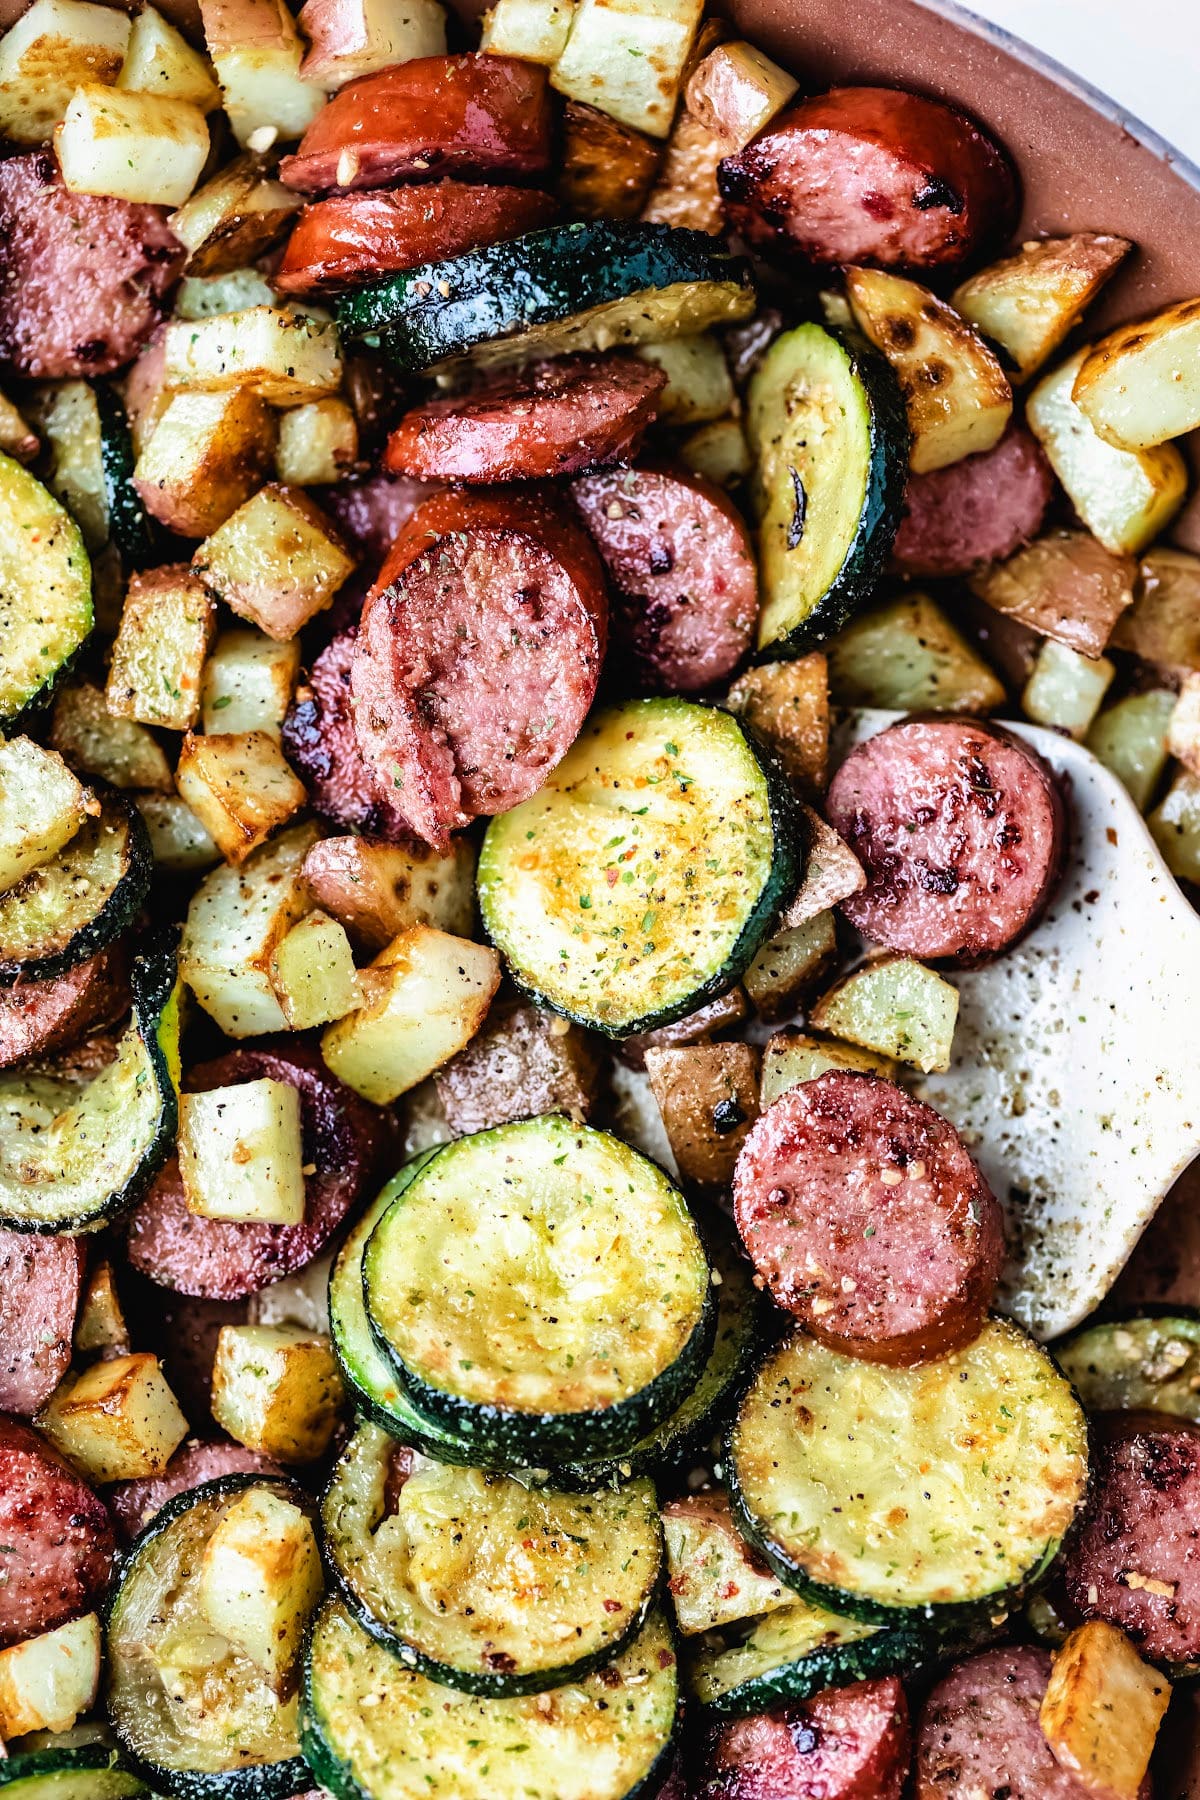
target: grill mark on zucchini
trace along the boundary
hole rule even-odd
[[[0,988],[22,980],[48,980],[60,975],[107,947],[130,923],[149,891],[153,857],[142,816],[127,797],[108,790],[103,794],[100,815],[88,819],[60,854],[0,897]]]

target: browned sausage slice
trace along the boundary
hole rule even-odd
[[[76,194],[65,190],[52,155],[42,150],[0,162],[0,361],[19,375],[39,379],[109,374],[130,360],[154,331],[165,296],[181,269],[185,253],[167,227],[159,209],[112,198]]]
[[[1015,179],[1007,156],[970,118],[946,104],[900,90],[875,87],[845,87],[800,102],[778,116],[741,151],[718,164],[718,181],[729,225],[756,247],[798,253],[817,265],[860,263],[921,269],[960,263],[991,241],[1004,240],[1014,219]]]
[[[115,1548],[112,1520],[102,1501],[29,1426],[0,1417],[0,1567],[0,1647],[50,1630],[93,1607],[103,1594],[109,1580]]]
[[[897,1678],[887,1678],[826,1691],[805,1702],[793,1703],[775,1711],[729,1721],[709,1731],[703,1766],[708,1773],[697,1791],[699,1800],[900,1800],[909,1764],[909,1721],[904,1689]]]
[[[595,552],[583,529],[542,494],[522,488],[440,493],[421,506],[401,532],[364,609],[350,673],[359,746],[380,794],[397,807],[414,835],[440,849],[474,817],[504,812],[532,794],[571,746],[594,699],[606,640],[607,607],[603,573]]]
[[[90,1032],[115,1022],[128,1007],[127,956],[124,944],[118,942],[79,964],[61,976],[44,981],[20,983],[0,991],[0,1068],[8,1068],[26,1059],[63,1048]]]
[[[735,507],[716,485],[699,476],[671,467],[649,467],[587,476],[573,484],[572,494],[605,562],[615,592],[612,622],[614,640],[633,658],[637,675],[646,686],[685,693],[699,692],[728,676],[750,648],[758,612],[756,567],[746,527]]]
[[[132,1265],[160,1286],[207,1299],[232,1300],[257,1291],[305,1266],[322,1250],[368,1182],[386,1139],[384,1116],[343,1085],[325,1067],[314,1048],[302,1042],[267,1043],[252,1048],[241,1048],[191,1071],[185,1083],[190,1092],[264,1078],[288,1082],[300,1091],[304,1160],[314,1171],[306,1178],[306,1217],[301,1224],[288,1226],[213,1220],[188,1211],[176,1162],[168,1165],[129,1220],[128,1247]]]
[[[733,1181],[734,1212],[745,1245],[775,1299],[821,1341],[850,1354],[887,1363],[908,1363],[947,1353],[976,1337],[995,1289],[1004,1254],[1002,1209],[952,1126],[935,1111],[886,1080],[856,1072],[831,1070],[786,1092],[755,1122],[739,1154]]]
[[[42,1236],[0,1230],[0,1411],[31,1417],[48,1399],[70,1364],[74,1325],[85,1261],[78,1240],[64,1236]]]
[[[826,810],[830,822],[851,846],[867,873],[866,886],[841,904],[849,922],[874,942],[917,957],[975,964],[1003,951],[1035,924],[1050,901],[1062,868],[1066,839],[1065,808],[1054,774],[1033,749],[1003,729],[968,719],[944,718],[901,722],[856,746],[829,784]]]
[[[384,473],[377,473],[364,479],[315,490],[319,505],[332,516],[343,533],[366,561],[379,568],[396,538],[416,509],[434,491],[426,485]]]
[[[341,827],[394,841],[406,835],[405,820],[379,792],[362,758],[355,733],[350,682],[356,631],[352,628],[337,635],[315,660],[307,684],[299,689],[282,725],[282,745],[285,755],[305,783],[313,809]]]
[[[161,1475],[116,1483],[108,1492],[108,1502],[123,1540],[129,1543],[169,1500],[206,1482],[234,1474],[261,1474],[277,1476],[283,1471],[271,1459],[230,1440],[210,1439],[189,1439],[175,1453]]]
[[[930,473],[909,476],[903,517],[892,550],[893,563],[905,573],[918,576],[949,577],[968,573],[980,564],[1007,558],[1038,533],[1054,490],[1054,476],[1038,443],[1027,431],[1012,427],[994,448]]]
[[[635,357],[576,355],[497,377],[463,394],[426,401],[404,416],[389,439],[385,459],[388,469],[418,479],[479,483],[559,477],[632,456],[655,415],[657,397],[667,378],[662,370]]]

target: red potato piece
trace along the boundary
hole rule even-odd
[[[841,909],[852,925],[878,944],[919,958],[975,965],[1008,948],[1037,922],[1051,899],[1062,868],[1067,831],[1064,803],[1053,773],[1033,749],[1000,728],[967,718],[913,720],[891,727],[855,747],[834,777],[825,802],[829,821],[851,847],[867,873],[866,887],[843,901]]]
[[[448,180],[432,184],[334,196],[305,207],[293,231],[272,282],[284,293],[310,296],[339,292],[427,263],[440,261],[544,227],[557,218],[558,204],[551,196],[533,189],[477,184]]]
[[[655,415],[657,398],[667,379],[663,371],[635,357],[577,355],[502,375],[462,394],[426,401],[403,416],[389,440],[384,463],[394,472],[419,479],[481,483],[561,477],[633,456]]]
[[[943,103],[900,90],[877,87],[845,87],[801,101],[778,116],[740,152],[721,161],[717,176],[729,226],[756,247],[798,253],[817,265],[858,264],[923,269],[961,263],[989,243],[1002,241],[1012,228],[1016,181],[1007,156],[970,118]]]
[[[43,1236],[0,1230],[0,1411],[30,1417],[46,1402],[70,1365],[73,1333],[84,1267],[84,1257],[77,1239],[64,1236]]]
[[[452,174],[522,178],[541,174],[549,167],[553,120],[545,68],[509,57],[470,53],[413,59],[352,82],[333,95],[305,133],[296,153],[282,160],[279,179],[302,192],[379,187],[400,180],[436,179]]]
[[[751,646],[758,611],[756,566],[746,526],[736,508],[713,482],[673,467],[648,467],[589,475],[573,484],[572,495],[605,563],[614,592],[612,626],[617,645],[632,657],[639,680],[650,687],[684,693],[698,692],[729,676]]]
[[[106,375],[126,364],[151,335],[161,315],[165,296],[180,272],[185,254],[156,207],[67,192],[50,153],[42,150],[0,162],[0,362],[19,376],[38,379]]]
[[[239,1049],[191,1071],[184,1085],[191,1092],[264,1078],[286,1081],[300,1090],[304,1161],[316,1167],[306,1181],[306,1218],[295,1226],[224,1222],[189,1212],[176,1162],[169,1163],[128,1222],[128,1250],[131,1263],[152,1281],[182,1294],[215,1300],[233,1300],[255,1292],[307,1265],[319,1254],[364,1189],[385,1146],[387,1129],[383,1115],[335,1079],[310,1044],[269,1040],[256,1047]]]
[[[398,842],[407,835],[404,817],[379,793],[360,752],[354,726],[350,685],[352,660],[357,633],[354,627],[336,636],[315,661],[306,686],[300,689],[284,719],[281,741],[285,756],[304,782],[314,810],[343,828]]]
[[[1098,1423],[1093,1454],[1093,1485],[1083,1525],[1068,1546],[1062,1567],[1064,1591],[1077,1616],[1105,1618],[1125,1631],[1146,1659],[1173,1664],[1200,1664],[1200,1440],[1200,1426],[1158,1414],[1107,1414]]]
[[[709,1730],[703,1764],[706,1776],[697,1791],[698,1800],[900,1800],[909,1765],[910,1737],[907,1703],[902,1685],[895,1677],[829,1690],[771,1712],[728,1721]]]
[[[87,1034],[114,1022],[130,1005],[127,981],[128,958],[124,945],[116,944],[75,966],[64,975],[47,980],[20,983],[0,991],[0,1068],[8,1068],[26,1059],[66,1047]]]
[[[161,1475],[116,1483],[108,1492],[108,1502],[123,1541],[130,1543],[169,1500],[206,1482],[232,1474],[259,1474],[278,1477],[283,1471],[272,1459],[229,1440],[213,1439],[189,1439],[176,1451]]]
[[[905,509],[892,550],[893,565],[906,574],[923,577],[948,577],[965,574],[984,563],[1006,559],[1038,533],[1054,490],[1054,475],[1036,439],[1019,427],[1011,428],[993,449],[928,474],[910,475],[905,497]]]
[[[540,492],[502,489],[438,494],[421,506],[399,535],[364,609],[350,672],[359,748],[380,793],[401,810],[411,833],[441,850],[472,818],[506,811],[534,792],[571,746],[594,699],[606,641],[607,605],[602,568],[583,529]]]
[[[734,1214],[746,1248],[775,1299],[822,1342],[849,1354],[886,1363],[911,1363],[955,1350],[977,1336],[995,1289],[1004,1256],[1003,1212],[953,1127],[934,1110],[885,1079],[849,1071],[831,1070],[784,1093],[754,1124],[739,1154],[733,1180]]]
[[[0,1647],[46,1632],[95,1606],[108,1586],[115,1550],[113,1523],[104,1504],[30,1426],[0,1417],[0,1538],[3,1572],[0,1582]]]

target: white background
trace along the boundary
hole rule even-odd
[[[1092,83],[1157,131],[1192,160],[1200,164],[1200,0],[963,0],[969,9],[1014,32]]]

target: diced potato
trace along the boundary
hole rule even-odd
[[[36,869],[52,861],[83,824],[86,815],[88,795],[60,755],[23,736],[0,742],[0,892],[6,892]]]
[[[1136,452],[1118,450],[1100,438],[1072,397],[1073,383],[1088,352],[1085,348],[1047,376],[1031,391],[1025,415],[1083,524],[1113,554],[1138,554],[1164,529],[1184,501],[1188,483],[1187,466],[1174,444]]]
[[[1156,791],[1167,761],[1167,731],[1176,702],[1174,693],[1165,689],[1154,689],[1128,696],[1098,714],[1086,737],[1087,746],[1110,771],[1122,781],[1139,810],[1145,811]]]
[[[648,1048],[645,1053],[646,1068],[679,1172],[685,1181],[708,1187],[725,1186],[730,1181],[737,1155],[758,1112],[759,1052],[749,1044],[735,1042]]]
[[[163,748],[144,725],[113,716],[108,710],[103,692],[88,681],[77,681],[60,689],[53,707],[50,737],[55,749],[79,772],[96,777],[117,788],[170,792],[175,784]]]
[[[795,1596],[756,1558],[734,1525],[727,1496],[713,1491],[671,1501],[661,1509],[671,1596],[680,1632],[686,1637],[720,1629],[743,1619],[756,1617],[794,1603]]]
[[[723,141],[729,151],[741,150],[791,100],[799,85],[795,78],[769,59],[763,52],[743,39],[718,45],[693,69],[686,86],[686,108]]]
[[[239,144],[246,145],[252,136],[263,132],[270,142],[300,138],[325,103],[320,90],[300,77],[305,45],[283,0],[199,0],[208,51],[221,86],[226,114]]]
[[[751,473],[752,459],[740,421],[731,417],[714,421],[695,430],[679,445],[679,457],[685,467],[723,487],[732,487]]]
[[[28,392],[25,402],[31,418],[46,439],[49,464],[45,479],[48,486],[79,524],[88,552],[97,553],[110,538],[109,502],[103,464],[99,410],[92,385],[82,379],[40,384]]]
[[[133,482],[148,511],[171,530],[195,539],[213,532],[255,492],[270,466],[276,431],[273,411],[258,396],[246,389],[223,392],[193,392],[173,394],[137,458]]]
[[[178,1163],[189,1212],[229,1222],[299,1225],[305,1216],[305,1188],[299,1091],[291,1084],[265,1077],[179,1097]]]
[[[291,1465],[316,1461],[329,1447],[345,1395],[329,1339],[294,1326],[222,1326],[218,1340],[212,1379],[212,1413],[220,1426],[246,1447]]]
[[[169,218],[172,234],[189,250],[185,269],[193,277],[212,276],[242,269],[269,248],[288,227],[300,205],[300,197],[276,181],[264,178],[262,161],[247,153],[225,166]],[[266,303],[271,304],[271,292],[264,282]]]
[[[724,232],[724,213],[716,178],[717,165],[727,152],[723,140],[686,110],[680,110],[671,132],[657,177],[640,216],[646,222],[697,230],[716,235]]]
[[[305,857],[319,835],[315,825],[306,824],[290,829],[252,855],[239,867],[222,866],[208,875],[192,896],[180,943],[180,975],[226,1036],[244,1038],[287,1029],[287,1022],[270,982],[271,961],[278,941],[313,905],[300,871]]]
[[[328,1287],[334,1252],[328,1252],[291,1276],[270,1284],[249,1298],[247,1323],[265,1325],[286,1324],[300,1326],[308,1331],[329,1335]]]
[[[791,782],[803,793],[812,794],[824,790],[827,780],[830,724],[828,666],[825,654],[818,651],[789,662],[760,664],[739,677],[729,691],[727,705],[774,752]]]
[[[620,123],[598,108],[569,99],[563,110],[561,145],[557,181],[558,194],[568,212],[583,218],[634,219],[640,214],[660,166],[662,144]]]
[[[217,391],[248,388],[278,406],[291,406],[337,393],[341,381],[342,365],[337,326],[279,308],[258,306],[201,320],[170,323],[164,335],[164,368],[167,381],[181,388]]]
[[[1017,253],[983,269],[960,285],[952,296],[952,305],[965,319],[1004,351],[1022,380],[1041,366],[1070,332],[1133,246],[1121,237],[1084,232],[1065,237],[1029,240]]]
[[[1177,702],[1171,714],[1167,734],[1167,748],[1170,754],[1179,760],[1190,773],[1200,776],[1200,674],[1192,674],[1184,678]]]
[[[668,136],[691,47],[703,10],[703,0],[578,0],[566,46],[551,70],[551,84],[568,98],[596,105],[622,123],[656,137]]]
[[[276,449],[276,472],[281,482],[298,486],[328,484],[340,480],[355,463],[358,456],[358,434],[356,417],[345,400],[331,397],[294,408],[281,414]]]
[[[910,957],[888,954],[869,961],[836,983],[811,1010],[810,1021],[814,1028],[874,1052],[912,1065],[926,1073],[948,1070],[959,1004],[959,993],[948,981]]]
[[[517,57],[523,60],[551,66],[560,58],[566,46],[575,10],[575,0],[498,0],[483,16],[480,50],[488,53]]]
[[[329,606],[336,592],[354,570],[355,562],[330,518],[300,490],[269,484],[238,508],[196,551],[192,564],[209,589],[233,609],[279,642],[289,641],[317,613]]]
[[[187,102],[207,114],[221,105],[220,91],[210,64],[154,6],[146,5],[133,21],[124,63],[116,84],[118,88]]]
[[[1012,414],[1012,389],[997,359],[973,330],[950,306],[921,285],[884,271],[854,267],[846,272],[846,291],[858,327],[892,364],[904,395],[911,435],[910,464],[915,473],[931,472],[992,448],[1004,433]]]
[[[737,985],[687,1016],[670,1024],[624,1038],[621,1047],[621,1064],[642,1071],[646,1052],[654,1047],[670,1047],[711,1041],[716,1036],[739,1025],[748,1018],[750,1009],[744,988]],[[660,1136],[665,1137],[655,1107],[655,1118]]]
[[[320,910],[309,913],[286,934],[275,951],[271,967],[272,985],[292,1030],[304,1030],[339,1019],[361,1004],[362,996],[350,942],[342,925]]]
[[[297,638],[282,644],[249,626],[222,631],[204,667],[201,685],[201,718],[204,732],[265,731],[278,738],[300,672],[300,647]]]
[[[812,809],[801,801],[800,810],[804,831],[806,852],[803,878],[797,891],[781,911],[779,923],[782,928],[792,929],[809,922],[865,887],[866,877],[862,866],[848,844]]]
[[[1107,644],[1119,615],[1132,603],[1136,568],[1131,558],[1113,555],[1086,532],[1054,531],[1025,546],[1006,561],[977,571],[970,579],[971,590],[988,605],[1086,657],[1098,657]]]
[[[375,953],[412,925],[427,925],[456,937],[470,937],[475,917],[475,850],[469,839],[459,836],[444,855],[424,846],[391,844],[369,838],[351,836],[325,839],[314,845],[305,860],[303,874],[315,902],[343,925],[354,940]]]
[[[1123,1631],[1106,1621],[1094,1618],[1071,1632],[1057,1653],[1040,1709],[1040,1727],[1058,1765],[1077,1777],[1083,1787],[1113,1800],[1137,1800],[1171,1695],[1171,1684],[1164,1675],[1144,1661]]]
[[[1141,564],[1135,603],[1117,619],[1110,642],[1113,647],[1128,650],[1156,668],[1165,679],[1178,681],[1190,671],[1200,671],[1200,557],[1172,548],[1159,548],[1150,553]]]
[[[362,974],[365,1001],[361,1008],[327,1027],[321,1039],[321,1052],[332,1073],[365,1098],[379,1105],[389,1105],[463,1048],[482,1023],[500,980],[499,957],[491,947],[473,943],[418,923],[401,932]]]
[[[130,20],[122,12],[82,0],[38,0],[13,23],[0,43],[0,135],[19,143],[35,144],[46,141],[65,112],[75,89],[84,83],[113,83],[120,72],[130,34]]]
[[[124,1355],[129,1352],[131,1345],[128,1328],[116,1285],[112,1263],[106,1258],[96,1264],[90,1272],[81,1302],[74,1333],[74,1348],[81,1357]]]
[[[176,795],[139,794],[135,796],[135,802],[146,826],[155,863],[172,874],[195,874],[210,868],[222,859],[212,836],[186,803]]]
[[[1200,297],[1176,303],[1150,318],[1119,327],[1092,347],[1076,377],[1072,395],[1102,439],[1123,450],[1143,450],[1200,428]]]
[[[200,581],[185,564],[134,573],[131,578],[112,655],[105,696],[110,715],[176,730],[190,730],[199,715],[202,673],[215,627],[215,604]]]
[[[66,1376],[36,1420],[38,1429],[89,1481],[103,1483],[160,1474],[188,1432],[187,1422],[155,1356],[142,1352],[96,1362],[81,1373]]]
[[[280,1687],[296,1666],[309,1619],[323,1591],[320,1555],[311,1521],[299,1507],[265,1486],[255,1486],[242,1493],[224,1513],[204,1548],[197,1591],[200,1609],[210,1626],[260,1668],[272,1684]]]
[[[833,1068],[878,1075],[889,1080],[896,1079],[897,1063],[892,1057],[877,1054],[833,1038],[822,1038],[799,1032],[776,1033],[763,1049],[760,1104],[764,1110],[789,1089]]]
[[[305,788],[284,757],[278,740],[265,731],[186,736],[176,771],[178,792],[204,824],[228,862],[240,863],[307,802]]]
[[[1036,723],[1063,729],[1079,741],[1086,737],[1116,672],[1113,663],[1105,657],[1087,658],[1054,639],[1048,639],[1042,646],[1032,673],[1021,696],[1021,704],[1028,717]]]
[[[718,419],[729,412],[736,399],[727,362],[719,340],[711,333],[699,333],[660,342],[639,345],[637,355],[663,369],[668,381],[657,398],[657,418],[660,422],[680,426]]]
[[[40,445],[37,434],[26,421],[19,410],[7,396],[0,394],[0,452],[23,464],[31,462],[38,456]]]
[[[830,972],[838,954],[834,914],[827,911],[801,925],[776,933],[763,944],[744,973],[742,983],[760,1019],[772,1022],[791,1016],[814,989]]]
[[[256,267],[242,267],[227,272],[200,276],[186,275],[175,292],[173,315],[178,320],[189,321],[204,320],[264,305],[273,306],[275,301],[274,291],[267,277]]]
[[[163,331],[157,328],[129,366],[120,384],[135,457],[141,456],[173,396],[166,383],[163,365]]]
[[[1147,824],[1169,869],[1178,878],[1200,884],[1200,778],[1186,771],[1180,771],[1160,804],[1147,817]]]
[[[312,44],[301,66],[301,77],[329,93],[347,82],[412,59],[443,54],[446,49],[446,15],[438,0],[306,0],[298,21]]]
[[[133,202],[179,207],[191,194],[209,153],[209,135],[203,112],[188,102],[96,85],[78,87],[55,134],[55,145],[65,185],[74,192],[115,197]]]
[[[95,1705],[100,1673],[102,1642],[100,1620],[93,1612],[0,1651],[0,1737],[7,1741],[34,1732],[64,1733]]]
[[[830,696],[837,705],[886,709],[986,713],[1004,702],[1004,686],[931,597],[919,592],[908,592],[857,617],[827,645]]]
[[[596,1095],[600,1064],[588,1034],[572,1022],[535,1005],[518,1001],[493,1004],[483,1026],[466,1047],[436,1072],[435,1082],[448,1127],[454,1136],[462,1136],[510,1122],[549,1113],[562,1113],[582,1123],[589,1118]]]

